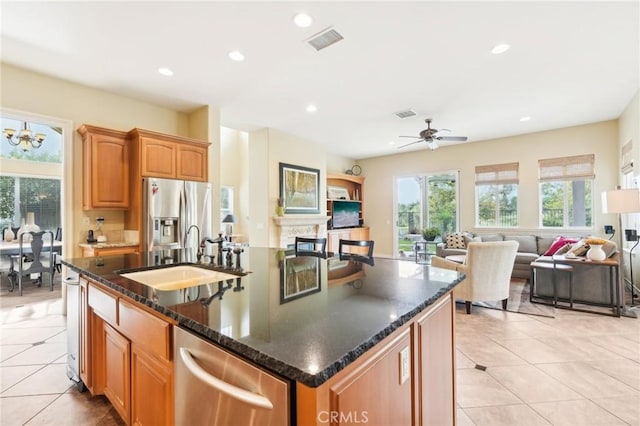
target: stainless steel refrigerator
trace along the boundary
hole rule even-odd
[[[143,251],[162,250],[177,248],[197,248],[202,238],[212,236],[211,217],[212,191],[211,184],[207,183],[189,181],[153,178],[144,178],[143,183],[143,228],[141,238]],[[197,225],[197,229],[191,225]]]

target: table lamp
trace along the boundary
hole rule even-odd
[[[622,230],[622,214],[629,213],[636,213],[640,212],[640,189],[618,189],[602,192],[602,205],[603,213],[614,213],[618,214],[618,219],[619,229]],[[635,312],[630,312],[627,308],[625,301],[624,290],[624,282],[623,273],[619,273],[619,279],[622,313],[627,316],[636,317]],[[623,272],[624,256],[621,254],[620,259],[620,268]],[[633,304],[634,283],[631,280],[632,298],[631,303]],[[630,252],[630,276],[632,278],[632,261]],[[621,252],[623,242],[622,232],[620,232],[621,237],[620,246]]]
[[[235,218],[233,214],[227,214],[221,222],[226,224],[226,234],[229,241],[231,241],[232,235],[232,231],[233,231],[232,227],[235,222]]]

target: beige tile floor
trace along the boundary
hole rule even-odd
[[[640,425],[640,320],[557,310],[555,318],[526,315],[474,307],[472,315],[466,315],[461,305],[456,313],[457,379],[457,425]],[[41,424],[46,425],[118,425],[122,423],[106,399],[79,392],[65,376],[66,331],[59,289],[51,293],[46,289],[28,288],[21,298],[0,289],[0,424],[4,426]],[[477,369],[476,365],[485,366],[486,370]]]

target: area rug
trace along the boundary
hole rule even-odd
[[[551,306],[538,303],[532,303],[529,301],[530,287],[528,281],[524,279],[511,279],[510,292],[506,311],[548,317],[555,318],[555,309]],[[502,301],[495,302],[473,302],[472,306],[493,309],[502,310]]]

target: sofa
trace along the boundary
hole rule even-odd
[[[557,241],[558,236],[513,235],[493,234],[474,234],[467,232],[465,233],[456,233],[456,238],[445,237],[445,241],[437,244],[436,255],[440,257],[445,257],[451,255],[466,255],[466,248],[459,247],[473,241],[506,241],[513,240],[519,243],[518,249],[511,274],[511,278],[521,278],[530,280],[532,277],[531,262],[553,262],[552,256],[545,256],[546,251]],[[586,262],[574,265],[573,278],[573,300],[609,306],[612,302],[608,268],[602,267]],[[552,270],[541,269],[537,271],[536,282],[533,297],[553,298],[553,283]],[[561,299],[569,299],[569,284],[567,275],[560,273],[556,275],[557,281],[557,297]],[[620,256],[617,252],[617,244],[608,240],[603,248],[607,257]],[[571,236],[572,239],[580,241],[582,236]],[[571,246],[567,244],[566,249]]]
[[[531,268],[530,264],[544,254],[554,241],[556,237],[552,236],[518,235],[506,235],[497,233],[485,234],[476,234],[466,232],[457,234],[462,236],[462,240],[458,239],[456,243],[447,245],[447,241],[451,242],[451,238],[445,237],[444,241],[436,245],[436,255],[439,257],[445,257],[451,255],[466,255],[466,244],[473,241],[487,242],[490,241],[517,241],[519,245],[511,275],[512,278],[518,278],[529,279],[531,275]],[[580,239],[577,235],[575,238]]]

